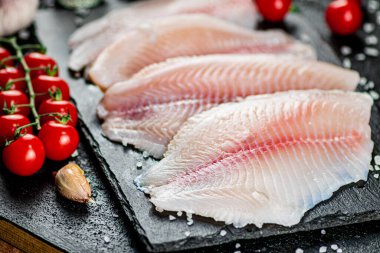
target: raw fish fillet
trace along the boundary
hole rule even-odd
[[[315,58],[315,53],[313,48],[307,45],[297,41],[282,31],[277,30],[273,31],[252,31],[219,19],[200,14],[192,14],[167,17],[150,25],[130,32],[121,39],[106,48],[95,61],[90,69],[89,74],[92,81],[103,89],[106,89],[117,82],[126,80],[143,68],[151,64],[160,62],[172,57],[214,54],[224,54],[239,53],[243,54],[252,53],[285,53],[297,55],[301,55],[304,57]]]
[[[113,11],[104,17],[89,23],[78,29],[70,38],[69,43],[73,50],[69,62],[70,69],[78,71],[88,64],[92,63],[102,50],[138,25],[146,22],[150,19],[184,13],[202,13],[217,17],[237,24],[248,28],[252,28],[256,25],[257,12],[252,0],[158,0],[151,0],[132,4],[120,10]]]
[[[135,180],[137,184],[150,194],[152,203],[159,209],[192,213],[239,226],[254,224],[259,227],[268,223],[290,226],[297,224],[307,211],[322,201],[330,198],[334,192],[344,185],[367,179],[373,145],[369,123],[372,99],[366,94],[352,92],[308,90],[310,91],[295,91],[249,97],[242,102],[225,104],[191,118],[179,132],[171,143],[165,158]]]
[[[147,151],[155,157],[161,157],[165,151],[168,143],[187,119],[196,114],[209,109],[221,103],[235,101],[247,96],[281,91],[305,89],[331,89],[354,90],[359,80],[359,75],[356,71],[348,70],[327,63],[300,59],[295,57],[270,55],[211,55],[205,56],[168,59],[168,61],[150,66],[145,68],[128,81],[119,83],[108,89],[98,109],[98,115],[105,120],[102,127],[105,135],[112,140],[134,145],[136,147]]]

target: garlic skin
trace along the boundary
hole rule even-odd
[[[57,187],[60,194],[64,197],[70,200],[81,203],[86,203],[92,201],[91,196],[91,188],[88,181],[84,175],[84,172],[77,164],[71,163],[62,168],[56,173],[55,178],[55,183]]]
[[[0,37],[10,35],[30,25],[34,18],[38,6],[39,0],[0,0]]]

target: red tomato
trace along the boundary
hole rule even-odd
[[[335,0],[328,5],[325,15],[326,21],[330,28],[332,32],[341,35],[347,35],[355,33],[360,27],[362,23],[363,15],[359,5],[358,5],[357,1],[349,0]]]
[[[53,71],[56,66],[57,71],[54,75],[54,76],[58,76],[58,66],[56,62],[50,57],[40,53],[34,52],[26,55],[24,58],[29,68],[44,68],[49,67],[50,71]],[[46,70],[45,69],[41,69],[39,70],[32,70],[30,74],[31,74],[32,79],[33,78],[40,75],[44,75],[48,74]]]
[[[24,76],[24,75],[19,69],[12,67],[6,67],[8,68],[0,69],[0,87],[5,90],[7,82],[13,79],[17,79],[25,77]],[[16,81],[12,86],[10,89],[15,90],[25,91],[26,87],[26,82],[24,81]]]
[[[2,47],[0,47],[0,61],[4,60],[3,59],[11,56],[10,52],[6,49]],[[8,60],[4,62],[1,62],[7,66],[13,66],[13,60]]]
[[[78,116],[76,107],[69,101],[56,101],[52,99],[49,99],[42,102],[38,109],[38,114],[57,113],[59,113],[63,115],[67,115],[69,113],[71,117],[71,119],[67,124],[72,126],[76,126]],[[42,116],[41,119],[41,124],[43,124],[47,122],[52,120],[54,121],[56,117],[57,116]]]
[[[5,147],[2,153],[5,166],[9,171],[17,175],[22,176],[29,176],[34,174],[39,171],[43,164],[45,159],[45,152],[43,144],[39,138],[31,134],[27,134],[22,136],[10,144],[9,146]]]
[[[6,141],[10,141],[14,139],[14,134],[17,128],[26,125],[30,123],[29,119],[23,115],[19,114],[14,114],[12,115],[4,115],[0,116],[0,147],[3,147]],[[31,126],[25,128],[20,132],[23,133],[30,133],[30,135],[33,131]]]
[[[22,92],[17,90],[10,90],[6,91],[0,91],[0,115],[8,114],[3,111],[4,105],[6,105],[8,109],[10,109],[12,105],[23,105],[29,104],[29,100],[27,96]],[[30,111],[30,107],[18,107],[16,106],[16,108],[14,112],[16,114],[21,114],[27,116],[28,116]]]
[[[292,0],[256,0],[256,3],[259,11],[265,20],[276,22],[282,21],[288,12],[291,5]]]
[[[38,135],[44,145],[46,152],[46,157],[52,160],[57,161],[61,161],[66,159],[70,157],[77,148],[79,143],[79,136],[76,130],[73,126],[67,125],[52,121],[50,121],[43,125]]]
[[[36,94],[45,94],[43,95],[37,95],[36,98],[36,105],[37,107],[44,101],[49,99],[50,97],[48,92],[49,90],[54,93],[57,89],[58,87],[61,91],[62,95],[62,100],[69,100],[70,98],[70,92],[68,84],[62,79],[58,77],[49,76],[45,75],[40,75],[33,79],[32,82],[33,88]]]

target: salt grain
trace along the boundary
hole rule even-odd
[[[359,84],[363,85],[367,83],[367,78],[365,77],[361,77],[359,83]]]
[[[348,58],[344,58],[343,61],[343,67],[345,68],[349,68],[347,69],[351,68],[351,60]]]
[[[370,0],[368,3],[367,8],[368,12],[373,13],[379,9],[379,2],[374,0]]]
[[[325,246],[321,246],[323,247],[320,247],[319,251],[320,253],[324,253],[327,252],[327,247]]]
[[[142,162],[137,162],[136,165],[137,169],[141,169],[143,165]]]
[[[374,174],[374,178],[378,179],[379,178],[379,174]]]
[[[161,208],[157,207],[155,209],[156,211],[161,213],[161,212],[165,211]]]
[[[374,157],[374,161],[376,165],[380,165],[380,155],[377,155]]]
[[[185,234],[186,238],[187,237],[190,235],[190,231],[186,231]]]
[[[375,165],[374,168],[377,172],[378,171],[380,170],[380,167],[377,165]]]
[[[19,38],[23,39],[24,40],[29,39],[30,35],[30,32],[27,30],[21,30],[18,34]]]
[[[191,219],[192,217],[192,213],[186,213],[187,219]]]
[[[369,95],[375,100],[379,99],[380,97],[380,95],[375,91],[369,91]]]
[[[221,236],[225,236],[227,233],[225,230],[221,230],[220,233]]]
[[[342,249],[338,248],[340,249],[337,249],[337,253],[342,253]]]
[[[365,43],[368,45],[377,45],[378,43],[378,38],[374,35],[369,35],[371,36],[367,36],[365,39]]]
[[[295,252],[296,253],[303,253],[304,252],[301,248],[297,248]]]
[[[192,219],[188,219],[187,224],[189,226],[193,225],[194,221]]]
[[[78,152],[78,150],[76,150],[72,153],[71,157],[75,158],[76,157],[79,155]]]
[[[326,232],[323,228],[321,231],[322,236],[323,235],[327,234],[326,233]]]
[[[109,243],[110,241],[110,237],[108,236],[104,236],[104,238],[103,238],[105,242],[105,243]]]
[[[181,212],[183,211],[178,211],[177,214],[178,217],[181,217],[183,213]]]
[[[352,53],[352,49],[350,47],[346,46],[342,46],[340,50],[341,50],[341,54],[345,56],[350,55]]]
[[[149,157],[149,153],[146,151],[144,151],[143,154],[143,158],[148,158]]]
[[[372,89],[376,86],[375,85],[373,81],[369,81],[371,82],[368,82],[367,87],[368,85],[368,88]]]
[[[176,219],[176,217],[172,215],[169,215],[169,220],[172,221]]]
[[[355,55],[355,59],[358,61],[364,61],[366,59],[366,55],[362,53],[359,53]]]
[[[234,251],[234,253],[241,253],[241,251]]]
[[[331,247],[331,249],[335,251],[336,249],[337,251],[338,247],[336,244],[332,244]]]
[[[377,57],[379,56],[379,52],[378,49],[369,47],[365,47],[364,49],[364,53],[368,56]]]
[[[235,246],[236,250],[237,249],[241,247],[241,244],[240,243],[236,243]]]
[[[375,29],[375,25],[372,23],[366,23],[363,25],[363,29],[366,33],[370,33],[374,31]]]
[[[374,171],[374,167],[371,165],[369,165],[369,169],[370,171]]]

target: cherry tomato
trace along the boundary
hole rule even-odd
[[[259,11],[265,20],[273,22],[277,22],[282,21],[288,12],[291,5],[292,0],[256,0],[256,3]]]
[[[12,115],[4,115],[0,116],[0,147],[4,146],[6,141],[10,141],[14,139],[14,134],[17,128],[26,125],[30,123],[29,119],[23,115],[19,114],[14,114]],[[23,133],[30,133],[30,135],[33,131],[31,126],[25,128],[20,132]]]
[[[50,121],[43,125],[38,135],[44,145],[46,152],[46,157],[52,160],[57,161],[61,161],[66,159],[70,157],[77,148],[79,143],[79,136],[76,129],[73,126],[67,125],[52,121]]]
[[[23,136],[12,142],[9,146],[5,147],[2,153],[5,166],[9,171],[17,175],[22,176],[29,176],[34,174],[41,169],[45,159],[45,150],[42,142],[39,138],[31,134],[27,134]]]
[[[363,15],[359,5],[356,1],[351,0],[335,0],[328,5],[325,15],[326,21],[330,28],[332,32],[341,35],[349,35],[355,33],[360,27],[362,23]]]
[[[62,79],[58,77],[49,76],[45,75],[40,75],[33,79],[32,82],[33,88],[36,94],[45,94],[43,95],[37,95],[35,100],[37,108],[43,101],[50,99],[49,93],[49,89],[53,94],[58,88],[61,90],[62,96],[62,100],[69,100],[70,98],[70,92],[68,84]]]
[[[3,90],[6,88],[6,84],[13,79],[13,80],[16,79],[22,78],[25,76],[24,75],[19,69],[12,67],[6,67],[8,68],[0,69],[0,86]],[[13,85],[12,85],[10,89],[12,90],[16,90],[25,91],[26,87],[26,82],[24,81],[15,81]]]
[[[50,57],[46,55],[40,53],[34,52],[31,53],[27,54],[24,58],[29,68],[44,68],[48,67],[50,71],[53,71],[55,67],[57,70],[54,76],[58,76],[58,66],[56,62]],[[30,74],[31,74],[32,79],[33,78],[40,75],[44,75],[48,74],[46,70],[47,69],[41,69],[39,70],[32,70]]]
[[[69,113],[71,117],[71,119],[67,124],[72,126],[76,126],[78,116],[76,107],[69,101],[56,101],[52,99],[49,99],[42,102],[38,109],[38,114],[57,113],[59,113],[63,115],[67,115]],[[52,120],[54,121],[56,117],[54,116],[42,116],[41,119],[41,124],[43,124],[47,122]]]
[[[0,62],[4,59],[11,56],[11,53],[6,49],[2,47],[0,47]],[[5,62],[1,62],[5,65],[8,66],[13,66],[13,60],[6,60]]]
[[[3,111],[5,104],[9,110],[10,109],[12,105],[24,105],[29,104],[29,100],[27,96],[22,92],[17,90],[9,90],[7,91],[0,91],[0,115],[8,114]],[[29,115],[30,109],[29,107],[18,107],[16,106],[14,113],[17,114],[21,114],[27,116]]]

